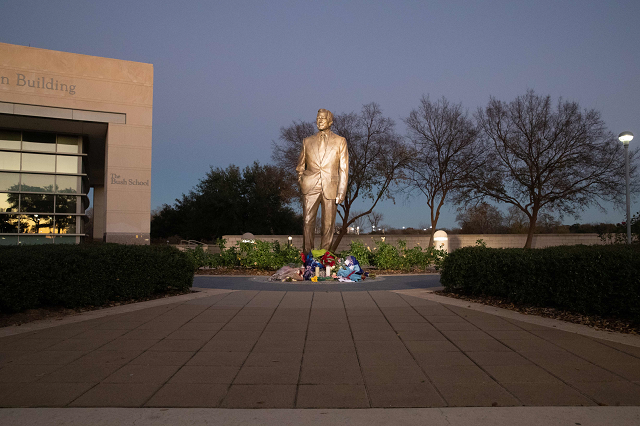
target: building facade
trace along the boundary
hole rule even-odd
[[[90,203],[93,209],[93,238],[101,241],[131,244],[148,244],[150,227],[151,165],[153,88],[153,65],[0,43],[0,244],[79,243],[86,235],[86,211]]]

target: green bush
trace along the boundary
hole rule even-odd
[[[400,253],[396,247],[383,241],[377,241],[376,246],[374,258],[374,263],[378,268],[383,269],[390,269],[395,270],[400,269],[402,263],[400,257]]]
[[[200,247],[186,251],[187,255],[193,262],[196,268],[207,266],[212,267],[241,267],[272,270],[278,269],[287,264],[294,264],[301,265],[300,250],[290,245],[282,246],[276,241],[271,243],[258,240],[251,242],[237,242],[235,246],[226,249],[226,240],[219,240],[217,243],[220,248],[220,253],[212,253],[206,252]],[[431,248],[424,250],[419,246],[407,250],[406,242],[400,240],[397,247],[382,241],[377,241],[374,249],[360,241],[351,241],[349,250],[340,253],[339,257],[344,258],[350,255],[354,256],[362,266],[376,266],[381,269],[403,270],[408,271],[414,268],[426,269],[429,265],[435,265],[437,269],[447,253],[442,250]]]
[[[472,295],[486,295],[502,297],[511,302],[532,304],[537,306],[561,308],[584,314],[612,315],[640,321],[640,249],[636,246],[604,246],[563,246],[540,249],[494,249],[482,247],[464,247],[453,252],[444,260],[441,281],[446,290]]]
[[[112,244],[11,246],[0,247],[0,312],[15,312],[43,306],[62,306],[72,308],[92,305],[99,306],[111,301],[126,300],[145,297],[172,289],[184,291],[192,287],[194,266],[188,256],[174,248],[165,246],[132,246]]]
[[[250,242],[237,242],[235,246],[226,249],[226,240],[218,240],[217,243],[220,249],[220,253],[213,253],[205,252],[200,246],[185,252],[194,264],[196,269],[203,266],[214,267],[242,267],[272,270],[278,269],[285,265],[292,263],[301,264],[300,251],[296,248],[289,245],[282,247],[278,241],[268,242],[257,240]]]
[[[360,265],[372,265],[373,255],[369,247],[365,245],[362,241],[356,240],[352,240],[350,244],[350,249],[340,253],[340,257],[344,259],[348,256],[354,256],[358,261]]]

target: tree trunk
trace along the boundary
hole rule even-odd
[[[538,209],[534,209],[530,218],[530,222],[529,227],[527,238],[524,248],[526,248],[530,249],[532,245],[532,241],[536,223],[537,219]]]
[[[331,245],[330,246],[329,251],[337,255],[336,251],[344,235],[347,233],[346,230],[348,227],[346,228],[343,226],[338,234],[334,234]]]

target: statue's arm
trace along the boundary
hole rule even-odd
[[[299,183],[304,172],[306,168],[306,162],[305,145],[306,147],[305,141],[303,141],[297,164],[296,169],[298,180]]]
[[[345,199],[348,181],[349,156],[348,151],[346,140],[343,138],[341,142],[340,152],[339,159],[340,157],[339,172],[339,182],[336,203],[341,204]]]

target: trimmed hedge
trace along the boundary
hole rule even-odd
[[[469,295],[481,295],[502,297],[511,302],[531,304],[536,306],[561,308],[584,314],[610,315],[640,321],[640,247],[623,245],[603,245],[599,246],[562,246],[539,249],[495,249],[480,247],[465,247],[454,251],[443,262],[441,281],[446,290]]]
[[[194,266],[190,258],[175,248],[164,246],[141,246],[109,244],[77,245],[6,246],[0,248],[0,312],[14,312],[45,306],[61,306],[72,308],[87,306],[100,306],[110,301],[127,300],[145,297],[172,289],[184,291],[192,287]]]

